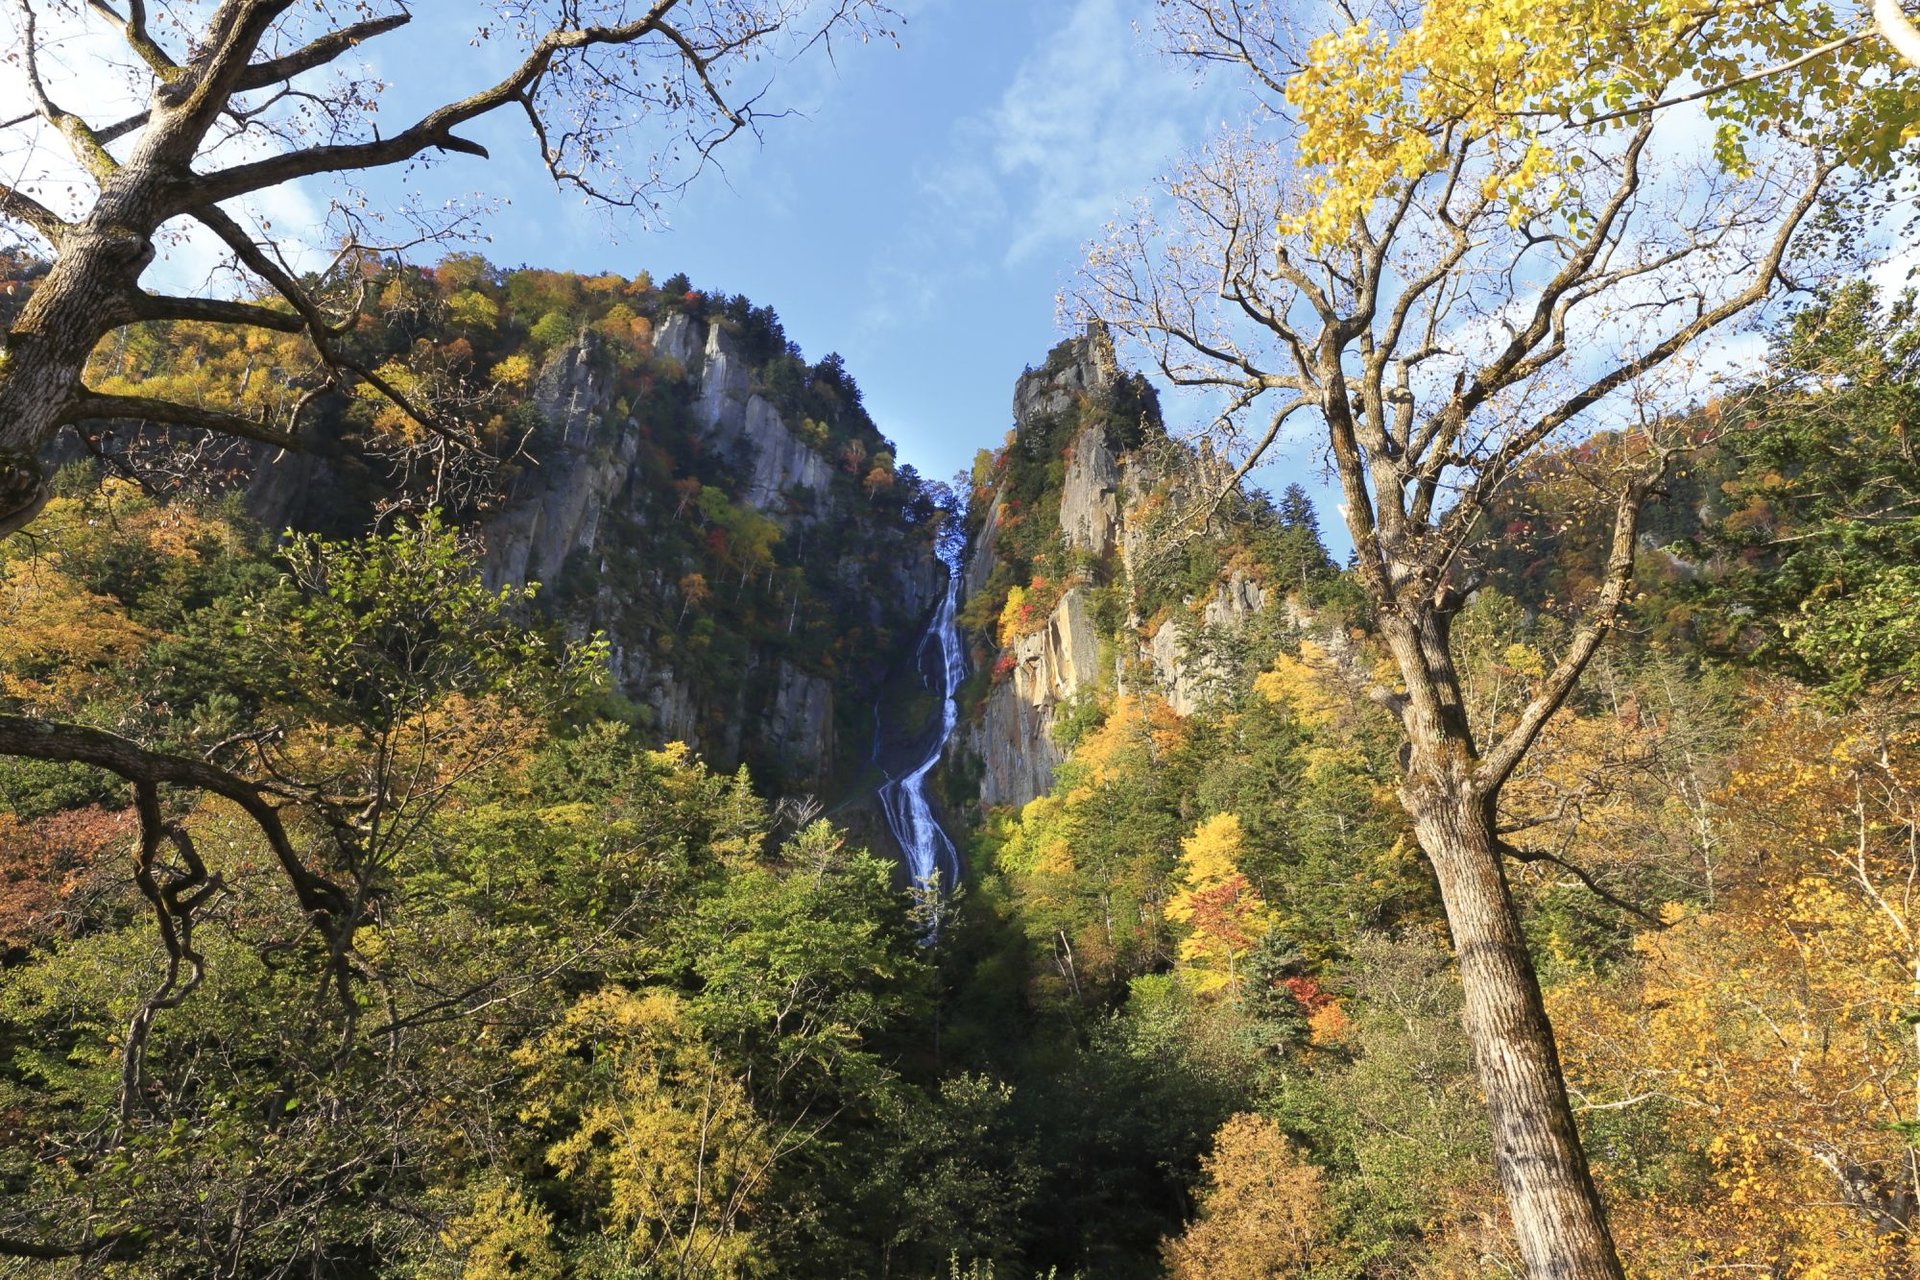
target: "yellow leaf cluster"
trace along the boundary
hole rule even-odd
[[[547,1149],[546,1159],[562,1178],[588,1191],[609,1227],[629,1237],[634,1259],[657,1255],[701,1257],[706,1275],[728,1280],[765,1274],[765,1259],[747,1221],[772,1156],[772,1141],[739,1081],[722,1072],[673,993],[657,990],[635,993],[612,988],[581,998],[557,1027],[513,1054],[525,1074],[526,1098],[522,1120],[559,1127],[564,1134]]]
[[[440,1234],[440,1242],[450,1253],[459,1277],[463,1280],[560,1280],[566,1270],[552,1239],[552,1217],[507,1183],[496,1183],[479,1191],[468,1210],[452,1219]]]
[[[1884,1231],[1871,1206],[1896,1201],[1909,1185],[1912,1123],[1919,1112],[1920,931],[1909,890],[1920,870],[1909,834],[1920,817],[1920,746],[1909,729],[1869,711],[1840,717],[1789,696],[1762,702],[1752,716],[1753,733],[1717,803],[1737,854],[1720,867],[1720,892],[1706,905],[1661,910],[1667,929],[1643,935],[1627,978],[1564,985],[1550,996],[1571,1083],[1591,1104],[1620,1108],[1618,1124],[1649,1124],[1675,1158],[1664,1191],[1617,1199],[1621,1244],[1649,1277],[1692,1277],[1703,1266],[1832,1280],[1847,1276],[1911,1274],[1918,1259],[1902,1234]]]
[[[0,691],[49,713],[70,709],[118,681],[113,669],[139,652],[153,637],[129,617],[117,601],[92,593],[49,562],[17,561],[0,568],[0,616],[7,620],[0,628]]]
[[[1202,821],[1192,835],[1183,840],[1176,890],[1163,910],[1167,919],[1188,928],[1178,947],[1185,977],[1198,992],[1207,993],[1236,987],[1240,962],[1273,925],[1273,912],[1239,869],[1245,838],[1241,822],[1235,813],[1223,813]]]
[[[1268,670],[1257,677],[1255,683],[1256,692],[1274,704],[1288,707],[1302,723],[1311,727],[1324,727],[1333,723],[1346,704],[1329,692],[1327,681],[1321,673],[1326,669],[1327,657],[1324,648],[1309,640],[1302,640],[1298,657],[1282,652]]]
[[[1180,1237],[1163,1242],[1162,1254],[1171,1280],[1280,1280],[1312,1274],[1316,1265],[1331,1261],[1332,1232],[1322,1173],[1302,1156],[1273,1120],[1244,1112],[1229,1119],[1215,1135],[1214,1152],[1201,1162],[1207,1184],[1200,1194],[1198,1216]]]

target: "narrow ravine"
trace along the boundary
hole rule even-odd
[[[915,664],[926,683],[928,647],[937,645],[941,700],[939,731],[927,745],[925,756],[909,772],[897,777],[890,776],[876,791],[886,823],[904,855],[909,876],[915,885],[924,885],[937,877],[942,888],[949,891],[958,881],[960,870],[957,848],[936,817],[927,794],[927,778],[939,762],[958,722],[958,691],[966,673],[965,657],[956,622],[962,578],[964,539],[956,533],[942,535],[937,552],[950,573],[943,599],[915,650]]]

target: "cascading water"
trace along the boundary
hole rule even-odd
[[[914,653],[924,683],[928,647],[937,644],[942,696],[939,731],[920,763],[900,777],[890,777],[877,791],[885,821],[903,852],[910,877],[917,886],[937,879],[941,887],[948,891],[957,883],[960,869],[956,847],[936,818],[926,792],[926,778],[939,762],[958,722],[957,692],[966,675],[965,656],[956,627],[961,582],[964,537],[950,524],[939,539],[938,554],[950,573],[943,599]]]

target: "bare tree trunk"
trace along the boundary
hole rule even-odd
[[[1876,29],[1904,59],[1920,67],[1920,31],[1904,14],[1897,0],[1874,0],[1873,13]]]
[[[1489,812],[1460,778],[1410,782],[1403,796],[1420,842],[1438,878],[1453,939],[1465,1000],[1463,1021],[1488,1110],[1496,1167],[1511,1210],[1513,1232],[1532,1280],[1622,1280],[1623,1273],[1606,1227],[1603,1207],[1587,1164],[1564,1085],[1553,1032],[1503,869]]]
[[[4,355],[0,355],[0,534],[25,525],[45,499],[39,455],[65,420],[91,352],[104,334],[134,318],[131,304],[139,276],[153,257],[151,214],[141,207],[139,174],[124,170],[109,184],[91,214],[64,235],[58,259],[35,288],[5,339]]]
[[[1402,722],[1410,741],[1406,772],[1399,797],[1437,879],[1452,936],[1464,997],[1463,1024],[1487,1108],[1495,1162],[1529,1280],[1625,1280],[1566,1092],[1554,1034],[1505,872],[1496,818],[1499,783],[1489,785],[1474,740],[1452,652],[1450,625],[1459,597],[1424,603],[1386,621],[1381,630],[1409,688]],[[1611,577],[1630,582],[1639,497],[1630,494],[1616,535]]]

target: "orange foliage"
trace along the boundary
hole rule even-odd
[[[1615,1217],[1624,1250],[1648,1277],[1691,1277],[1710,1267],[1813,1280],[1914,1275],[1914,1135],[1920,1131],[1920,853],[1920,736],[1912,724],[1878,712],[1836,717],[1793,695],[1775,691],[1753,713],[1754,733],[1719,801],[1737,858],[1723,868],[1716,894],[1703,910],[1668,907],[1669,928],[1643,936],[1629,981],[1578,983],[1552,1000],[1572,1084],[1619,1141],[1594,1143],[1601,1175],[1617,1186],[1630,1176],[1654,1189],[1639,1195],[1616,1194]],[[1639,1143],[1654,1153],[1625,1158]]]
[[[0,813],[0,950],[27,946],[72,927],[87,911],[86,900],[103,887],[101,882],[114,879],[112,863],[128,849],[136,827],[130,812],[87,808],[54,814],[27,823],[9,813]]]
[[[1202,1161],[1208,1185],[1200,1194],[1200,1214],[1181,1237],[1163,1242],[1162,1252],[1171,1280],[1278,1280],[1309,1275],[1317,1263],[1328,1261],[1329,1227],[1321,1170],[1304,1159],[1272,1119],[1244,1113],[1230,1118],[1215,1135],[1215,1152]]]

